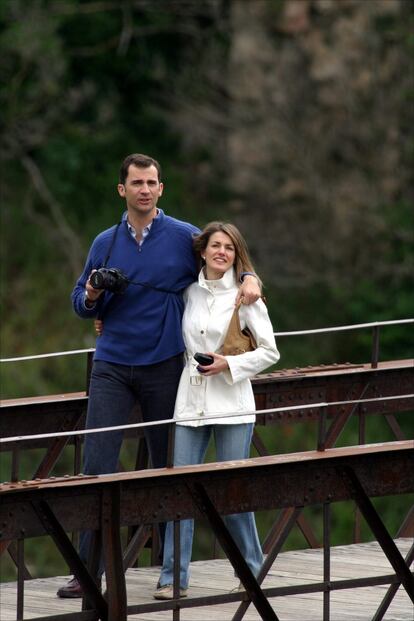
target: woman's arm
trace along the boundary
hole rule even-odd
[[[239,310],[242,327],[247,326],[254,337],[258,347],[253,351],[247,352],[243,354],[232,356],[225,356],[211,351],[203,352],[214,357],[214,361],[212,365],[204,366],[200,365],[202,370],[203,376],[211,376],[228,371],[224,376],[227,382],[231,384],[253,376],[267,368],[278,361],[280,357],[276,344],[272,325],[265,305],[260,299],[257,303],[242,307]]]
[[[226,360],[229,368],[229,373],[225,374],[226,380],[230,383],[234,383],[253,376],[263,371],[280,360],[280,354],[277,348],[274,335],[274,329],[270,320],[267,309],[262,300],[258,300],[255,304],[240,307],[239,313],[242,327],[248,327],[252,334],[257,344],[257,349],[235,356],[226,356]]]

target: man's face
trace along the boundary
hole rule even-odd
[[[163,184],[159,182],[157,168],[152,165],[146,168],[138,167],[134,165],[129,165],[128,174],[124,184],[118,184],[118,191],[121,197],[126,198],[127,210],[141,216],[155,214],[157,202],[163,191]]]

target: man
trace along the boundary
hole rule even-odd
[[[164,190],[159,162],[143,154],[132,154],[125,158],[120,170],[118,193],[126,201],[126,210],[119,224],[99,234],[93,242],[83,271],[72,293],[73,309],[82,318],[100,317],[104,320],[104,329],[97,342],[90,384],[86,428],[107,427],[126,424],[135,402],[139,401],[143,422],[150,422],[173,418],[176,393],[183,366],[182,356],[185,349],[181,328],[183,309],[182,291],[198,278],[198,270],[192,246],[193,234],[200,232],[194,226],[165,215],[156,205]],[[123,435],[121,431],[86,435],[84,450],[84,474],[104,474],[116,471]],[[152,466],[157,468],[166,466],[168,443],[168,429],[166,425],[144,430]],[[122,293],[94,288],[91,283],[91,274],[102,267],[115,268],[127,276],[129,283]],[[245,303],[254,302],[260,295],[260,289],[255,276],[247,275],[238,296],[243,296]],[[59,597],[83,597],[78,579],[74,578],[57,592]],[[85,531],[81,534],[79,554],[82,560],[87,561],[91,534]]]

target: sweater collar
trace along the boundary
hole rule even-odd
[[[151,222],[146,228],[150,229],[152,228],[156,229],[161,227],[163,225],[165,218],[165,216],[164,211],[157,207],[157,214]],[[132,228],[127,219],[128,212],[126,211],[125,211],[122,216],[122,221],[126,227],[129,232],[130,232],[130,227]]]

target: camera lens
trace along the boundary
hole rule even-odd
[[[103,288],[104,280],[104,275],[102,274],[98,271],[95,271],[90,277],[90,283],[92,287],[96,289],[100,289]]]

